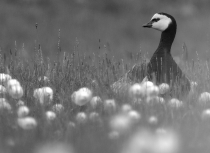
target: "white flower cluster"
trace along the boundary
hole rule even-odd
[[[133,109],[131,105],[125,104],[121,106],[120,112],[111,117],[110,119],[109,126],[110,124],[111,133],[113,133],[114,132],[115,134],[118,133],[118,135],[124,134],[128,132],[132,129],[133,125],[134,125],[140,121],[141,119],[141,114],[137,111]]]
[[[134,134],[127,142],[123,145],[121,153],[141,153],[145,152],[152,153],[175,153],[180,152],[181,149],[180,140],[177,134],[171,130],[169,129],[157,129],[157,131],[156,132],[152,132],[148,130],[142,129],[141,129],[135,133]]]
[[[0,73],[0,84],[4,85],[5,87],[7,83],[11,78],[12,80],[12,77],[8,74]]]
[[[35,88],[33,95],[36,100],[41,104],[43,105],[47,105],[51,103],[53,99],[53,92],[52,88],[48,87],[44,87],[36,89]]]
[[[30,112],[30,110],[27,106],[23,105],[22,105],[18,107],[17,112],[17,123],[20,128],[24,130],[31,130],[35,128],[36,128],[37,124],[37,123],[36,119],[30,116],[28,116]]]
[[[8,74],[0,73],[0,93],[1,95],[5,95],[7,93],[14,99],[20,99],[23,95],[23,89],[18,80],[14,79],[12,79],[12,77]]]
[[[10,96],[15,99],[20,99],[23,95],[23,89],[20,84],[18,80],[14,79],[10,79],[7,83],[7,87],[6,88]]]
[[[130,97],[134,98],[135,99],[153,97],[159,96],[159,94],[165,94],[170,91],[168,90],[170,89],[169,85],[165,83],[161,84],[158,86],[156,86],[153,82],[149,81],[144,81],[141,83],[136,83],[130,87],[129,93]]]
[[[81,88],[78,90],[74,92],[73,93],[71,96],[72,101],[77,105],[80,106],[82,106],[88,103],[88,101],[89,103],[92,97],[92,91],[89,89],[85,87],[84,87],[82,88]]]

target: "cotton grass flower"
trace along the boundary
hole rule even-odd
[[[17,107],[24,106],[25,105],[24,101],[20,100],[18,100],[18,102],[16,104]]]
[[[19,118],[26,117],[29,113],[30,111],[28,107],[26,106],[20,106],[17,111],[17,114]]]
[[[203,110],[201,116],[203,120],[210,120],[210,109],[205,109],[207,110]]]
[[[151,82],[150,81],[146,81],[142,83],[143,91],[144,91],[144,95],[148,97],[149,96],[158,96],[159,92],[159,88]]]
[[[50,121],[54,120],[56,117],[56,116],[55,112],[51,111],[47,111],[45,114],[47,120]]]
[[[129,131],[132,123],[130,117],[128,115],[124,114],[118,114],[114,116],[111,118],[109,125],[110,123],[110,127],[112,131],[116,131],[120,133],[125,133]]]
[[[104,110],[109,113],[112,113],[116,111],[116,103],[114,99],[108,99],[104,101]]]
[[[0,98],[0,111],[7,110],[7,111],[11,111],[12,109],[11,105],[9,104],[5,98]]]
[[[48,87],[43,87],[41,88],[35,89],[33,95],[36,100],[40,102],[40,104],[45,105],[47,105],[51,103],[53,99],[53,92],[52,88]]]
[[[127,114],[130,118],[131,120],[136,122],[137,121],[138,122],[141,118],[141,114],[134,110],[132,110],[127,113]]]
[[[74,122],[70,121],[67,125],[67,126],[69,129],[73,129],[77,126],[76,125]]]
[[[15,99],[20,99],[23,95],[23,89],[20,84],[18,80],[14,79],[10,79],[7,83],[6,87],[7,91],[12,98]]]
[[[183,107],[183,102],[175,98],[173,98],[169,100],[168,105],[169,107],[178,109],[179,108]]]
[[[159,88],[159,93],[161,94],[165,94],[169,92],[170,88],[168,84],[167,83],[163,83],[158,86]]]
[[[158,120],[156,116],[150,116],[148,120],[148,123],[151,125],[156,125],[158,122]]]
[[[91,112],[89,115],[89,117],[90,121],[95,122],[100,121],[100,118],[99,113],[95,112]]]
[[[6,85],[9,80],[13,78],[8,74],[0,73],[0,84],[5,85]]]
[[[6,88],[2,85],[0,85],[0,95],[5,95],[7,91]]]
[[[53,112],[56,112],[54,113],[59,114],[63,112],[64,110],[64,106],[61,104],[54,104],[52,107]]]
[[[19,126],[20,127],[25,130],[31,130],[37,127],[37,121],[32,117],[26,117],[24,118],[19,118],[18,117],[17,122]]]
[[[87,120],[87,116],[85,112],[81,112],[77,113],[76,117],[76,121],[81,124],[87,123],[86,122]]]
[[[143,87],[146,88],[150,88],[154,86],[154,83],[150,81],[146,80],[148,81],[143,81],[142,84]]]
[[[139,130],[132,135],[124,145],[122,145],[121,153],[156,153],[155,150],[154,146],[155,142],[154,137],[151,132],[146,130],[141,129]]]
[[[23,95],[23,87],[22,89],[21,85],[14,85],[9,88],[7,90],[10,96],[14,99],[20,99]]]
[[[90,101],[90,106],[94,109],[96,109],[97,106],[103,103],[102,102],[102,101],[100,97],[98,96],[94,96]]]
[[[146,100],[147,103],[152,105],[157,104],[165,104],[165,102],[164,98],[157,96],[153,96],[151,97],[147,97]]]
[[[208,92],[204,92],[200,94],[199,99],[198,98],[199,104],[200,104],[204,106],[207,104],[209,105],[210,103],[210,93]]]
[[[127,142],[125,145],[124,143],[121,153],[175,153],[180,152],[180,140],[177,135],[177,134],[169,130],[164,133],[155,133],[147,130],[141,129],[135,133],[134,134]]]
[[[18,80],[14,79],[10,79],[7,83],[6,86],[7,90],[11,90],[9,89],[12,88],[14,86],[20,86],[20,82]]]
[[[84,87],[82,88],[81,88],[73,93],[71,97],[73,102],[77,105],[82,106],[88,103],[88,101],[89,103],[92,97],[92,91],[89,89],[85,87]]]
[[[169,130],[167,130],[163,133],[157,133],[156,136],[155,142],[156,142],[154,147],[156,151],[155,153],[176,153],[180,151],[180,141],[176,133],[173,132]]]
[[[145,92],[144,93],[144,88],[140,85],[142,84],[136,83],[132,85],[129,90],[129,94],[131,98],[142,98],[143,97]]]
[[[123,104],[121,107],[122,114],[123,113],[127,113],[131,111],[132,110],[132,106],[128,104]]]

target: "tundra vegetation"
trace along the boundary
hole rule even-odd
[[[109,86],[114,82],[118,80],[132,65],[126,64],[122,61],[117,61],[114,57],[110,58],[105,54],[100,56],[95,54],[89,55],[82,54],[76,47],[73,53],[69,53],[61,52],[58,48],[57,59],[53,61],[48,58],[43,57],[41,47],[35,47],[34,51],[35,53],[34,59],[29,61],[21,58],[21,52],[16,50],[8,55],[0,52],[0,143],[0,148],[2,152],[14,152],[18,153],[29,152],[35,153],[58,152],[62,153],[71,152],[85,153],[106,152],[117,152],[128,153],[147,152],[152,153],[203,152],[209,150],[210,122],[210,108],[209,61],[203,61],[198,58],[196,60],[188,61],[180,59],[179,65],[191,80],[191,90],[188,96],[181,100],[171,97],[166,96],[170,87],[166,84],[156,85],[152,82],[145,80],[143,82],[122,85],[122,90],[115,91]],[[133,64],[137,61],[144,61],[144,56],[139,53],[133,56]]]

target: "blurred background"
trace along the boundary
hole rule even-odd
[[[201,59],[208,59],[210,56],[210,0],[151,0],[79,0],[0,0],[0,46],[2,51],[8,53],[12,50],[12,53],[16,47],[19,51],[24,45],[23,57],[26,58],[33,56],[34,46],[40,44],[44,55],[54,58],[55,54],[58,50],[59,34],[60,36],[60,48],[62,52],[73,52],[78,45],[77,50],[86,54],[101,54],[105,53],[118,59],[124,58],[127,61],[129,61],[132,53],[134,54],[140,51],[147,54],[149,59],[157,47],[160,37],[160,32],[152,29],[146,29],[142,28],[143,24],[148,22],[156,12],[166,12],[172,15],[176,18],[178,25],[178,29],[175,41],[172,48],[172,55],[179,57],[182,53],[182,46],[185,43],[189,52],[189,58],[195,58],[196,52],[197,51]],[[36,30],[36,23],[39,23]]]

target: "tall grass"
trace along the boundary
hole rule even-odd
[[[48,58],[43,57],[41,47],[37,47],[33,61],[28,61],[20,58],[20,53],[16,52],[11,52],[9,56],[5,56],[2,52],[0,55],[0,73],[8,73],[14,78],[19,80],[24,90],[24,95],[21,99],[30,110],[30,116],[32,116],[38,121],[38,126],[31,130],[23,130],[17,124],[17,102],[20,100],[15,100],[7,95],[3,95],[9,102],[12,106],[12,112],[0,111],[0,149],[4,152],[32,152],[38,146],[48,142],[61,142],[71,144],[76,151],[80,153],[109,152],[119,152],[125,141],[140,127],[152,130],[159,128],[171,128],[179,133],[183,148],[183,152],[204,152],[209,149],[210,121],[210,117],[203,117],[202,112],[210,106],[208,103],[204,105],[200,105],[198,99],[200,92],[209,91],[209,61],[202,62],[198,57],[195,61],[183,62],[180,65],[190,78],[198,83],[198,87],[194,94],[189,95],[183,102],[183,107],[179,108],[173,108],[168,105],[168,101],[162,105],[156,102],[149,103],[141,102],[133,102],[126,93],[123,95],[117,95],[112,92],[110,85],[121,77],[132,66],[124,64],[123,60],[117,61],[106,54],[102,56],[98,56],[94,54],[88,56],[80,53],[76,48],[72,54],[58,51],[58,56],[56,61],[52,61]],[[139,119],[128,135],[121,136],[117,138],[110,137],[110,133],[109,120],[120,111],[122,104],[130,104],[132,108],[141,114],[141,119]],[[72,93],[82,87],[87,87],[93,91],[93,95],[101,97],[103,102],[107,99],[115,99],[117,108],[110,112],[106,111],[101,103],[94,111],[89,104],[82,106],[78,106],[73,103],[71,97]],[[54,98],[52,104],[44,106],[39,105],[33,96],[34,89],[44,86],[48,86],[52,88],[54,92]],[[62,104],[65,110],[57,113],[57,118],[51,122],[46,121],[45,112],[51,110],[54,104]],[[75,115],[79,112],[85,112],[87,116],[87,122],[78,122]],[[91,121],[88,116],[92,112],[97,112],[99,115],[99,120],[95,121]],[[43,80],[39,81],[39,77],[43,78],[46,75],[50,81],[46,82]],[[148,119],[152,116],[157,117],[157,123]]]

